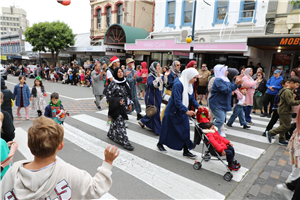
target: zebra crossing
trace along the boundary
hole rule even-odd
[[[65,134],[64,137],[65,148],[58,154],[58,158],[70,163],[81,169],[85,169],[92,175],[96,172],[96,168],[101,164],[101,160],[104,160],[104,150],[108,144],[113,144],[120,147],[120,156],[114,161],[113,176],[113,186],[109,193],[102,197],[101,199],[183,199],[224,199],[236,186],[240,182],[248,175],[252,167],[255,163],[265,152],[270,145],[265,137],[261,136],[270,119],[266,118],[262,118],[256,115],[251,115],[254,123],[249,130],[242,129],[237,119],[232,127],[226,127],[227,138],[233,143],[236,153],[236,157],[243,167],[238,171],[232,171],[233,177],[231,181],[227,182],[223,179],[226,169],[221,162],[213,159],[207,162],[202,163],[202,167],[199,171],[193,169],[194,160],[188,159],[182,156],[182,151],[176,151],[166,148],[168,153],[162,153],[158,151],[156,145],[160,136],[155,135],[150,129],[142,129],[138,124],[134,113],[129,116],[127,132],[129,139],[136,150],[129,152],[124,150],[121,145],[116,144],[109,139],[106,135],[109,129],[106,123],[107,119],[107,109],[93,113],[74,115],[67,119],[64,125]],[[27,146],[27,132],[19,126],[16,130],[16,140],[19,145],[19,151],[25,159],[33,160],[33,158]],[[202,155],[202,145],[199,145],[191,152],[197,155],[199,161]],[[191,122],[191,138],[193,141],[194,135],[194,124]],[[232,112],[227,112],[227,118],[228,120]],[[146,108],[143,104],[141,108]],[[90,160],[86,161],[79,162],[82,160]]]

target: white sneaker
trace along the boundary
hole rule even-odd
[[[226,136],[225,132],[221,132],[221,134],[220,135],[225,138],[226,138]]]
[[[284,184],[277,184],[277,187],[283,194],[287,199],[292,199],[293,195],[293,191],[289,190]]]

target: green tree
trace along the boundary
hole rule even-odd
[[[41,22],[37,24],[33,24],[33,26],[29,28],[25,31],[25,35],[26,41],[28,41],[33,47],[33,51],[36,52],[36,51],[51,52],[53,65],[56,66],[57,58],[58,60],[58,55],[62,50],[71,46],[74,46],[75,42],[74,37],[75,39],[75,35],[72,30],[66,23],[58,21],[53,21],[55,22]]]
[[[293,0],[289,2],[293,5],[298,5],[300,2],[299,0]]]

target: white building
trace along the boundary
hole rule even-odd
[[[27,15],[26,11],[20,8],[17,8],[12,6],[10,7],[2,7],[1,10],[2,12],[0,16],[1,30],[1,35],[3,35],[7,33],[7,31],[13,32],[17,32],[21,27],[25,32],[29,25],[29,21],[26,19]]]
[[[253,36],[264,35],[266,23],[265,17],[267,12],[269,1],[259,0],[238,1],[236,0],[206,0],[206,2],[202,0],[197,0],[195,27],[195,34],[194,57],[198,65],[202,63],[207,63],[210,69],[218,63],[223,63],[231,67],[239,68],[243,65],[248,66],[249,58],[255,63],[259,62],[262,55],[260,50],[253,50],[247,46],[247,36]],[[155,26],[154,30],[147,39],[141,40],[136,40],[136,44],[126,44],[124,48],[128,51],[151,51],[151,61],[159,60],[163,66],[170,65],[173,60],[179,60],[183,63],[187,64],[189,60],[188,56],[191,45],[186,43],[187,36],[191,35],[193,14],[193,5],[194,1],[186,0],[157,0],[155,3]]]

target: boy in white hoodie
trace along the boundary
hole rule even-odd
[[[97,169],[98,172],[93,177],[85,171],[77,168],[59,159],[56,159],[56,154],[63,148],[64,144],[63,140],[64,134],[64,130],[62,126],[47,117],[42,116],[36,119],[28,131],[28,145],[34,157],[34,161],[20,161],[15,163],[6,173],[2,180],[0,194],[0,199],[48,199],[98,199],[106,193],[110,188],[112,184],[111,174],[112,164],[114,160],[119,154],[118,148],[114,146],[110,149],[111,145],[110,144],[104,151],[105,159],[101,167]]]

